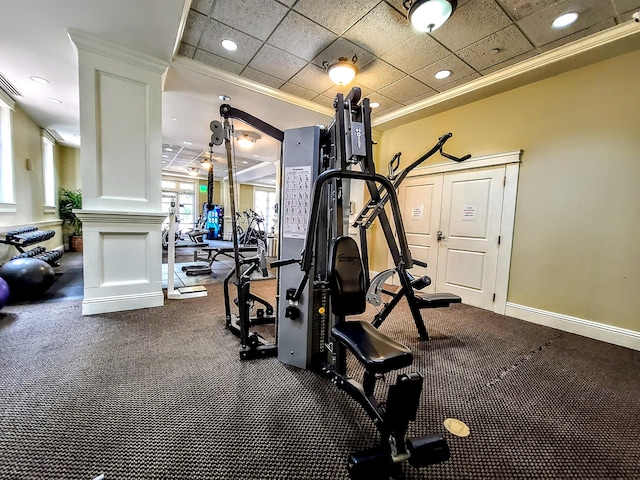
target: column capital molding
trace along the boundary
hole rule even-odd
[[[74,29],[68,29],[67,32],[72,42],[79,50],[83,50],[110,58],[155,72],[162,74],[167,70],[169,63],[143,53],[102,40],[78,30]]]

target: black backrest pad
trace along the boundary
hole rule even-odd
[[[362,262],[357,244],[354,239],[348,236],[343,236],[333,240],[330,252],[329,276],[332,310],[335,315],[343,316],[363,313],[366,308],[366,289],[364,273]]]

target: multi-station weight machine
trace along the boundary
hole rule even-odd
[[[230,140],[232,136],[229,118],[237,118],[282,142],[279,242],[279,259],[270,265],[279,268],[277,287],[277,345],[265,345],[249,333],[251,323],[247,307],[252,301],[247,279],[238,273],[237,284],[242,359],[275,354],[284,363],[321,372],[358,402],[372,419],[380,434],[380,441],[373,448],[349,455],[348,466],[352,478],[400,478],[402,462],[406,460],[416,468],[448,460],[449,452],[445,439],[439,434],[407,439],[408,423],[416,418],[423,382],[423,376],[417,372],[398,374],[395,383],[389,386],[386,401],[379,401],[374,395],[377,380],[385,374],[409,367],[414,359],[411,351],[375,328],[370,322],[360,319],[347,321],[345,317],[364,314],[370,284],[366,227],[378,218],[405,296],[410,300],[415,285],[407,271],[414,263],[408,246],[396,191],[398,183],[376,173],[373,159],[369,100],[360,98],[360,89],[356,87],[345,97],[339,93],[334,102],[335,116],[326,128],[315,126],[280,131],[248,114],[226,105],[220,107],[225,126],[218,122],[211,122],[212,144],[226,142],[231,202],[231,219],[236,220]],[[352,181],[364,181],[371,199],[366,208],[368,214],[359,214],[360,246],[349,234],[350,186]],[[362,382],[357,382],[347,374],[347,351],[365,368]],[[234,224],[232,230],[237,273],[243,270]],[[282,258],[283,253],[301,252],[298,258]],[[393,224],[385,207],[388,203]]]

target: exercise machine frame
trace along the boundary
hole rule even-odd
[[[389,390],[386,401],[379,401],[374,395],[377,377],[411,365],[413,356],[407,347],[393,340],[363,320],[346,321],[346,316],[364,313],[369,271],[360,256],[366,257],[366,238],[360,237],[361,247],[348,235],[348,196],[351,180],[364,181],[373,200],[389,202],[394,222],[394,230],[383,208],[377,211],[386,240],[403,285],[411,289],[406,272],[413,264],[402,221],[398,199],[394,186],[388,178],[376,173],[372,158],[370,108],[368,99],[360,100],[360,90],[356,87],[345,97],[338,93],[334,103],[335,117],[319,138],[321,154],[315,159],[318,173],[313,184],[307,227],[301,259],[281,259],[270,265],[281,268],[295,263],[300,265],[301,277],[296,285],[280,284],[279,296],[289,302],[278,320],[279,339],[284,332],[306,330],[308,338],[289,335],[287,346],[279,344],[279,360],[298,366],[301,357],[303,367],[316,369],[329,377],[364,408],[379,431],[381,441],[372,448],[349,455],[348,466],[352,478],[379,478],[380,472],[385,472],[386,478],[397,478],[401,473],[401,463],[407,459],[413,466],[419,467],[448,460],[449,452],[446,440],[438,434],[412,439],[406,437],[409,422],[416,418],[423,381],[419,373],[400,374]],[[346,356],[349,350],[366,370],[361,383],[348,376]],[[353,165],[360,165],[361,172],[350,169]]]

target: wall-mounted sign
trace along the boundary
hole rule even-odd
[[[464,205],[463,206],[462,217],[462,221],[476,221],[477,217],[477,204],[466,204]]]

